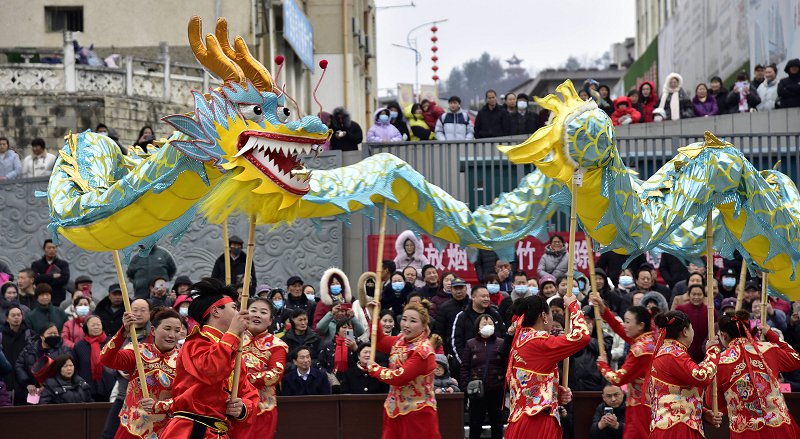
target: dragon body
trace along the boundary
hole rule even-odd
[[[373,206],[384,203],[393,215],[408,219],[419,232],[464,246],[495,250],[502,255],[513,255],[515,243],[527,235],[546,237],[548,219],[569,194],[567,187],[576,166],[584,170],[583,184],[577,191],[577,212],[584,229],[609,250],[633,256],[655,248],[692,259],[703,251],[706,212],[717,209],[715,240],[724,256],[738,249],[749,260],[776,273],[769,279],[775,291],[791,296],[800,284],[793,275],[800,258],[797,232],[798,192],[789,179],[776,171],[759,174],[734,147],[709,135],[704,143],[689,145],[646,182],[638,179],[624,166],[614,143],[614,131],[610,119],[593,105],[579,100],[570,82],[558,87],[565,100],[550,95],[539,102],[554,113],[555,119],[520,145],[500,147],[514,163],[534,163],[538,169],[525,176],[514,190],[473,211],[422,176],[409,165],[391,154],[378,154],[353,165],[326,171],[308,171],[302,161],[328,139],[330,131],[317,117],[307,116],[290,122],[284,96],[264,67],[250,56],[242,39],[237,37],[233,48],[229,45],[226,22],[219,20],[215,34],[200,40],[200,18],[193,18],[189,26],[190,43],[199,61],[225,81],[222,87],[205,93],[194,92],[194,112],[164,118],[176,131],[171,137],[147,149],[123,155],[107,137],[89,132],[68,135],[48,186],[52,233],[60,234],[84,249],[98,251],[150,247],[167,234],[179,237],[197,215],[219,223],[232,213],[243,213],[259,224],[276,224],[302,218],[343,217],[359,212],[370,214]]]

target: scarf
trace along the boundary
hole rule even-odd
[[[341,372],[345,371],[348,367],[348,358],[349,356],[345,338],[337,335],[335,337],[336,348],[335,346],[334,367],[334,373]]]
[[[101,363],[101,343],[105,341],[107,337],[103,331],[100,335],[93,337],[87,335],[83,338],[90,345],[91,351],[91,373],[92,381],[98,381],[102,380],[103,367]]]
[[[740,89],[738,93],[739,94],[738,111],[739,112],[748,112],[749,110],[749,106],[747,101],[747,97],[744,93],[743,89]]]
[[[669,75],[664,85],[660,102],[659,108],[666,109],[665,105],[666,105],[667,96],[671,94],[670,101],[670,120],[680,120],[680,92],[683,79],[676,75]],[[674,76],[678,77],[679,85],[675,90],[669,88],[669,79]]]

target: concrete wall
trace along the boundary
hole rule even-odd
[[[735,114],[728,114],[705,118],[694,118],[676,121],[658,122],[615,127],[618,136],[627,137],[644,137],[682,135],[702,135],[707,130],[713,133],[723,135],[737,134],[794,133],[800,132],[800,108],[793,108],[769,111]]]

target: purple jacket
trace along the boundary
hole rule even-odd
[[[374,120],[375,124],[368,130],[367,137],[367,142],[399,142],[403,140],[402,136],[398,129],[389,122],[382,122],[378,121],[378,117],[382,110],[383,112],[387,108],[378,108],[374,114]]]
[[[712,95],[708,95],[705,102],[700,101],[696,95],[692,101],[695,113],[695,117],[700,117],[717,115],[719,112],[716,100]]]

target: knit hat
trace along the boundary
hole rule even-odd
[[[556,286],[556,280],[554,276],[547,274],[546,274],[539,279],[539,285],[540,289],[543,288],[544,284],[547,283],[551,283]]]
[[[733,297],[730,297],[723,299],[720,306],[720,311],[724,310],[726,308],[735,308],[736,306],[737,299]]]

